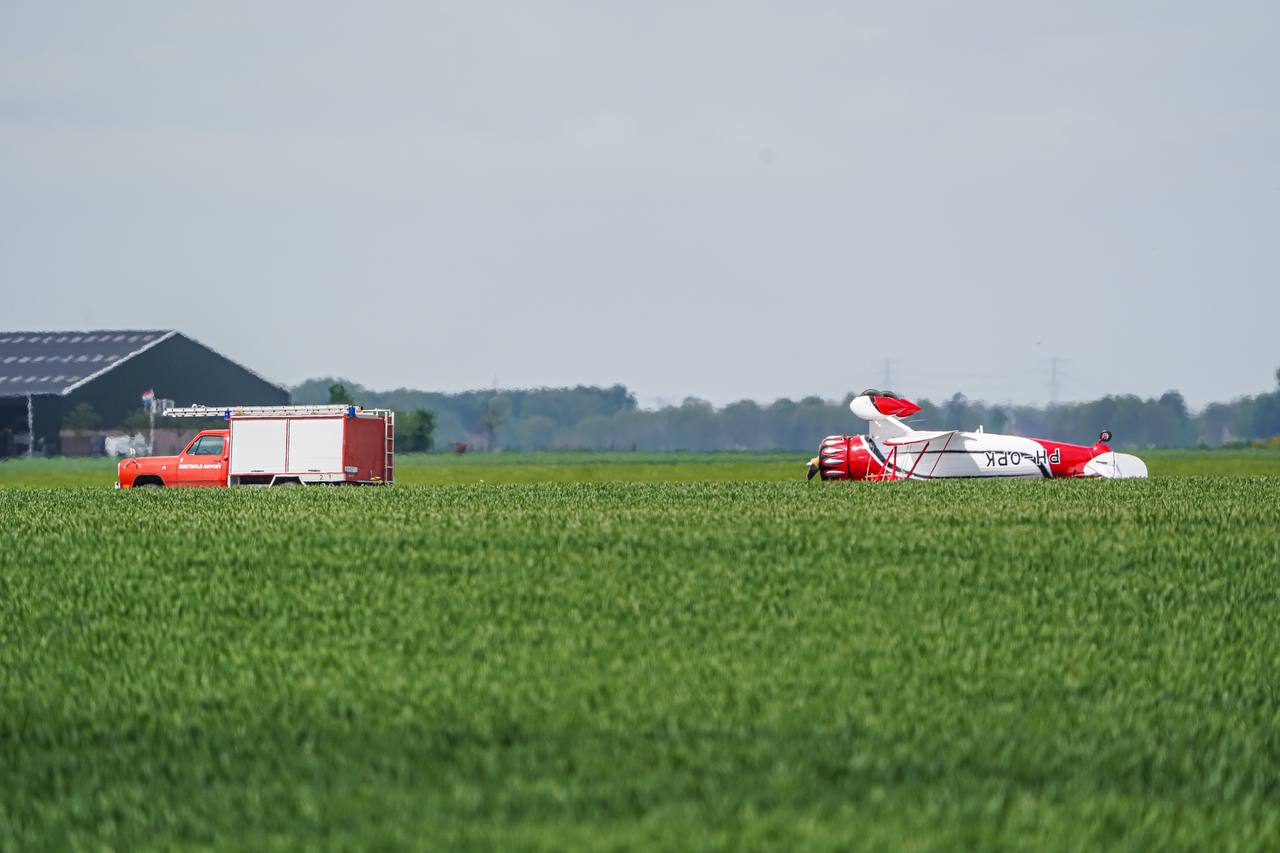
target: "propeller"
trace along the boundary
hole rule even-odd
[[[813,457],[808,464],[807,475],[806,480],[812,480],[814,476],[818,474],[819,470],[819,457]]]

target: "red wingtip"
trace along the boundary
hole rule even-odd
[[[920,407],[912,402],[902,398],[877,396],[873,398],[877,410],[882,414],[889,416],[908,417],[920,411]]]

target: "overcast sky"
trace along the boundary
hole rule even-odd
[[[1272,388],[1280,348],[1280,3],[1118,3],[587,3],[0,3],[0,328],[175,327],[282,383],[337,373],[378,389],[402,385],[432,389],[626,383],[645,402],[838,395],[882,383],[886,358],[898,392],[933,399],[957,391],[994,401],[1045,401],[1056,356],[1063,400],[1180,389],[1194,405]]]

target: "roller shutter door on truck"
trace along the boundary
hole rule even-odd
[[[287,421],[283,419],[236,419],[231,421],[231,453],[229,474],[235,476],[283,472],[286,466],[286,439]]]
[[[338,474],[343,473],[343,452],[344,418],[298,418],[289,420],[288,451],[288,473],[297,474],[317,473]]]

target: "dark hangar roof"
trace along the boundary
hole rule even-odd
[[[174,330],[95,330],[68,332],[0,332],[0,397],[36,394],[62,394],[83,381],[104,371],[175,334]]]

